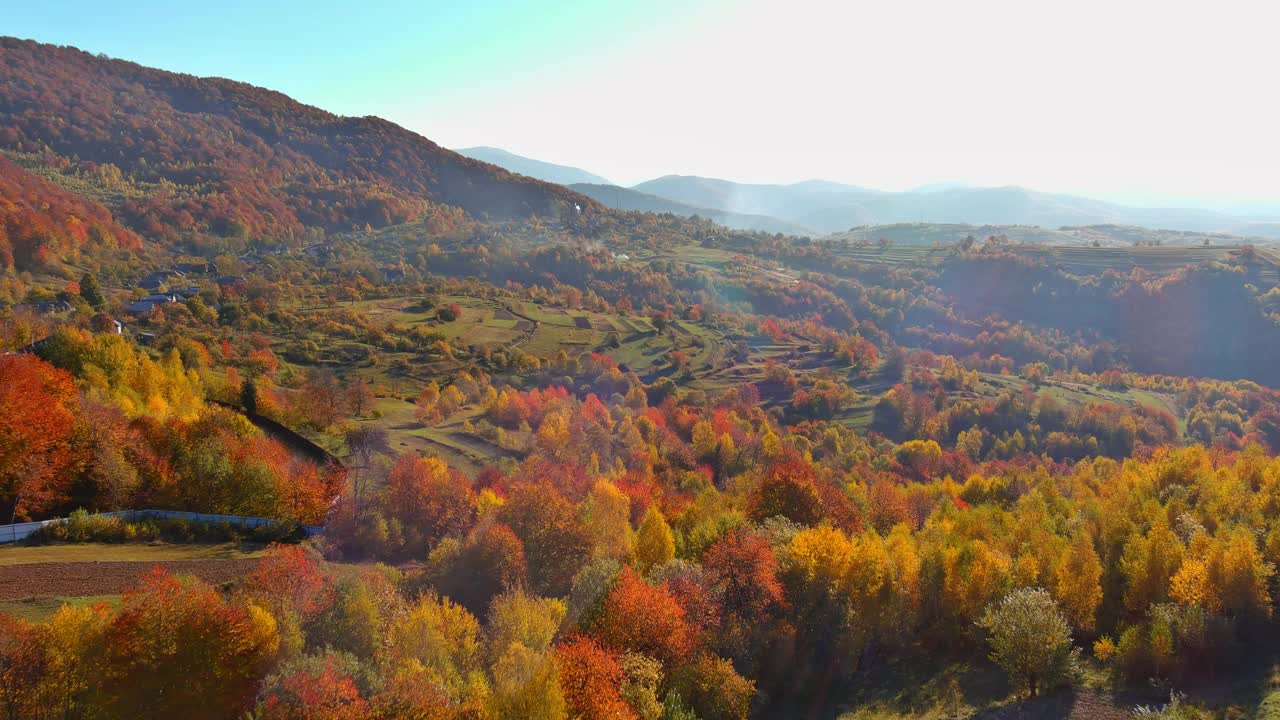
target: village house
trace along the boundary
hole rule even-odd
[[[158,306],[177,302],[177,296],[170,294],[152,294],[140,299],[126,304],[125,309],[130,312],[137,315],[148,315]]]
[[[185,275],[199,274],[210,275],[215,275],[219,272],[218,267],[214,262],[181,262],[176,265],[176,271]]]
[[[182,274],[173,270],[154,271],[145,276],[139,281],[138,286],[149,291],[157,291],[168,283],[172,277],[182,277]]]
[[[41,314],[55,314],[72,311],[73,307],[70,302],[63,300],[49,301],[16,305],[12,307],[16,310],[25,310]]]

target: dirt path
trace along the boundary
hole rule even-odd
[[[89,596],[119,594],[134,586],[139,579],[154,567],[161,566],[171,573],[193,575],[209,583],[218,584],[238,579],[250,573],[258,563],[257,559],[222,559],[218,560],[188,560],[153,562],[93,562],[33,563],[0,567],[0,600],[14,600],[32,597],[57,596]]]
[[[973,720],[1130,720],[1134,713],[1115,704],[1115,700],[1106,694],[1088,689],[1078,689],[1073,691],[1065,691],[978,714]]]
[[[538,329],[540,322],[534,318],[515,310],[511,303],[499,301],[500,307],[514,317],[530,323],[532,327],[521,337],[508,345],[509,349],[519,347],[532,338]]]

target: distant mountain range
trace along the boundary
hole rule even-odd
[[[573,187],[604,205],[621,209],[704,216],[733,228],[793,234],[821,235],[874,226],[917,223],[1010,226],[1038,226],[1045,229],[1107,225],[1280,239],[1280,214],[1233,214],[1209,209],[1136,207],[1073,195],[1041,192],[1021,187],[975,187],[953,182],[934,183],[903,192],[889,192],[815,179],[792,184],[749,184],[695,176],[668,175],[630,187]],[[558,172],[588,173],[504,153],[481,158],[523,175],[520,166],[553,168]],[[551,181],[549,174],[534,174],[530,176]]]
[[[563,185],[570,185],[582,183],[604,185],[610,184],[607,179],[578,168],[550,163],[516,155],[500,148],[478,146],[469,148],[455,149],[456,153],[478,160],[536,179]]]
[[[1275,218],[1240,217],[1209,210],[1181,208],[1137,208],[1077,196],[1039,192],[1015,186],[988,188],[940,185],[906,192],[888,192],[815,181],[786,185],[755,185],[687,176],[668,176],[639,184],[635,189],[687,204],[740,213],[767,215],[827,233],[843,231],[853,227],[913,222],[1009,225],[1036,225],[1050,228],[1091,225],[1124,225],[1199,232],[1215,232],[1280,238],[1280,225]]]

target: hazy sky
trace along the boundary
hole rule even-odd
[[[201,75],[219,75],[270,87],[340,114],[383,116],[447,146],[494,145],[539,159],[576,165],[626,184],[669,173],[705,175],[752,182],[788,182],[818,177],[887,190],[941,181],[1006,184],[1132,200],[1280,201],[1279,9],[1264,0],[1077,0],[1053,3],[1033,0],[777,0],[696,0],[504,2],[493,0],[287,3],[236,0],[206,4],[43,0],[7,6],[0,31]]]

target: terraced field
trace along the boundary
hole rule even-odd
[[[1070,247],[1016,246],[1013,250],[1025,255],[1043,259],[1074,275],[1099,275],[1108,270],[1127,273],[1136,267],[1157,275],[1170,273],[1188,265],[1196,265],[1212,261],[1223,262],[1232,260],[1239,251],[1237,246],[1124,247]]]
[[[1167,411],[1180,420],[1185,413],[1174,396],[1140,389],[1115,390],[1076,383],[1047,380],[1034,390],[1040,393],[1051,395],[1069,407],[1079,407],[1090,403],[1107,402],[1128,406],[1144,405]],[[854,387],[860,396],[853,405],[845,409],[837,420],[851,427],[864,430],[870,427],[876,404],[882,395],[892,387],[892,383],[880,378],[874,378]],[[1020,377],[979,372],[979,382],[972,391],[951,393],[953,397],[972,400],[993,399],[1008,391],[1019,392],[1031,384]]]

